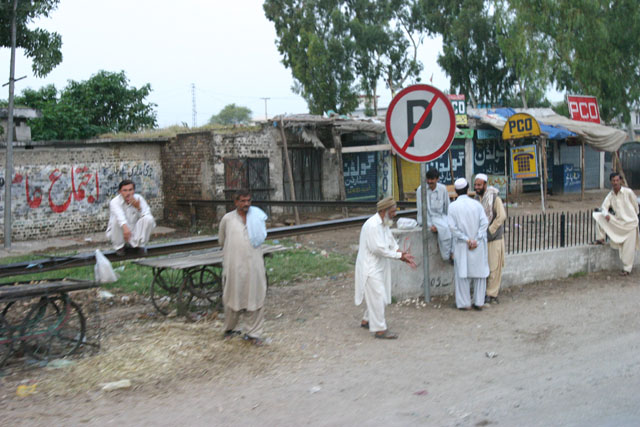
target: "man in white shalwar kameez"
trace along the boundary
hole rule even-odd
[[[473,308],[480,311],[485,302],[486,284],[486,279],[489,275],[486,231],[488,227],[488,220],[481,204],[477,201],[467,196],[469,185],[465,178],[460,178],[455,181],[454,185],[458,198],[449,207],[448,220],[453,239],[454,267],[454,276],[456,305],[458,309],[467,310],[471,308],[470,286],[474,286],[474,297]]]
[[[244,313],[244,337],[256,345],[263,345],[261,337],[263,332],[264,316],[264,303],[267,286],[263,255],[260,245],[266,236],[266,228],[264,224],[267,215],[259,209],[251,206],[251,194],[245,190],[241,190],[236,193],[234,202],[236,209],[224,215],[219,225],[218,238],[220,244],[223,248],[223,271],[222,276],[224,315],[224,338],[230,338],[241,333],[236,327],[242,314]]]
[[[439,174],[436,169],[432,168],[426,174],[426,180],[428,185],[427,192],[428,205],[427,206],[427,226],[432,233],[437,233],[438,241],[438,245],[442,259],[448,262],[452,256],[452,241],[447,219],[449,203],[449,195],[446,186],[438,182]],[[422,212],[421,185],[417,190],[417,195],[416,199],[417,205],[417,222],[422,225]]]
[[[377,213],[368,219],[361,229],[358,252],[355,269],[355,304],[360,305],[364,299],[367,307],[364,314],[361,326],[370,330],[376,338],[389,339],[394,339],[398,336],[388,331],[384,313],[386,305],[391,303],[391,274],[389,262],[392,258],[402,261],[415,268],[413,256],[407,252],[400,251],[397,243],[390,230],[390,226],[396,214],[396,202],[390,197],[377,202]]]
[[[119,257],[125,255],[125,244],[132,248],[138,248],[139,253],[146,254],[146,246],[149,241],[152,232],[156,225],[154,217],[152,216],[150,208],[143,196],[139,194],[135,194],[135,183],[131,180],[127,179],[119,182],[118,192],[119,194],[111,200],[109,204],[110,216],[106,233],[107,238],[110,240]]]
[[[623,264],[622,275],[627,275],[631,273],[635,257],[635,252],[640,249],[640,239],[638,233],[638,202],[633,191],[627,187],[623,187],[619,173],[615,172],[610,175],[612,189],[604,200],[599,212],[594,212],[593,217],[597,224],[596,231],[597,244],[604,244],[607,235],[610,240],[610,247],[618,249],[620,258]]]

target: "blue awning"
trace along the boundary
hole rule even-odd
[[[548,139],[556,140],[560,140],[565,139],[569,137],[577,137],[577,134],[574,133],[563,127],[559,126],[553,126],[545,124],[539,120],[537,120],[539,125],[542,132],[548,136]],[[512,115],[517,114],[515,110],[511,108],[499,108],[494,110],[489,110],[488,113],[498,115],[504,117],[505,121],[509,119]]]

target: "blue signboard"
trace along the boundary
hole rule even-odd
[[[439,181],[445,185],[449,185],[453,183],[451,179],[451,166],[453,170],[454,179],[465,176],[465,150],[464,143],[458,143],[454,140],[450,148],[452,157],[453,164],[450,166],[449,157],[449,151],[446,152],[437,159],[426,164],[426,169],[428,170],[434,168],[438,170],[439,174]]]
[[[474,174],[482,173],[489,175],[505,175],[505,147],[504,142],[496,140],[485,140],[481,141],[476,141],[474,148]]]
[[[377,152],[371,153],[353,153],[343,154],[343,167],[345,190],[347,200],[352,200],[373,201],[377,200]]]

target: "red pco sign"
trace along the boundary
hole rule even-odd
[[[567,95],[567,99],[569,111],[572,120],[583,121],[597,123],[601,123],[598,105],[596,97],[592,96],[572,95]]]

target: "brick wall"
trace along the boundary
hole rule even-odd
[[[21,146],[14,147],[13,153],[14,173],[12,184],[12,240],[26,240],[105,230],[109,218],[108,203],[117,193],[117,184],[124,179],[132,179],[136,184],[136,191],[143,195],[148,202],[156,219],[162,219],[164,199],[162,166],[160,160],[161,146],[166,140],[147,141],[98,141],[71,143],[33,143],[32,148]],[[4,234],[4,171],[6,150],[2,149],[0,155],[0,237]]]

